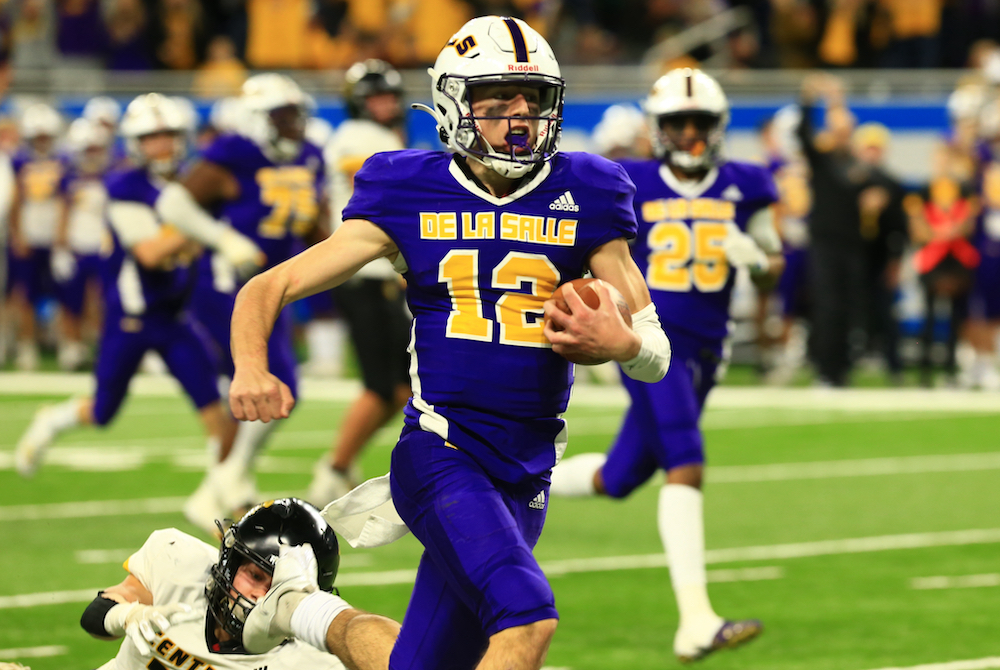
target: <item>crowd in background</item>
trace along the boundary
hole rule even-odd
[[[720,38],[700,43],[671,57],[711,62],[714,67],[960,67],[974,65],[985,44],[1000,40],[1000,4],[975,0],[3,0],[0,4],[0,58],[18,68],[100,67],[112,70],[205,70],[215,86],[238,77],[244,69],[345,68],[361,58],[381,58],[398,67],[419,67],[433,62],[442,43],[470,17],[489,13],[517,16],[547,37],[562,64],[636,63],[674,36],[723,13],[733,19],[720,28]]]

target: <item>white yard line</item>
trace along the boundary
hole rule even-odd
[[[1000,528],[870,537],[813,542],[707,550],[706,563],[783,559],[892,550],[994,543],[1000,543]],[[543,561],[540,566],[552,577],[573,573],[610,571],[666,567],[663,553],[656,554]],[[0,596],[0,609],[4,609],[73,602],[89,602],[100,587],[91,589],[5,596]],[[338,575],[337,584],[343,586],[368,586],[412,583],[417,571],[408,569],[374,572],[348,572]],[[710,581],[722,582],[779,579],[783,574],[781,566],[758,567],[708,571]]]
[[[136,548],[131,549],[105,549],[83,550],[76,551],[74,555],[76,562],[80,564],[121,564],[133,554]],[[340,561],[340,568],[350,568],[369,567],[373,562],[374,558],[371,554],[363,553],[342,555]]]
[[[724,387],[714,389],[709,404],[716,409],[751,409],[771,407],[790,411],[812,409],[869,412],[899,411],[903,412],[926,411],[933,412],[996,413],[1000,399],[996,394],[945,389],[824,389],[802,388]],[[94,379],[87,373],[36,373],[2,372],[0,376],[0,395],[69,395],[92,392]],[[305,378],[300,383],[302,398],[346,402],[354,399],[361,390],[360,381]],[[572,406],[605,407],[624,407],[628,401],[627,393],[619,386],[579,384],[573,389]],[[136,376],[130,388],[130,394],[140,397],[180,397],[179,386],[171,376],[141,375]]]
[[[706,470],[706,479],[712,483],[724,483],[860,477],[905,474],[992,470],[1000,469],[1000,451],[968,454],[936,455],[826,461],[740,466],[712,466]]]
[[[0,659],[38,658],[59,656],[67,654],[70,650],[65,646],[41,646],[37,647],[0,649]]]
[[[980,659],[953,661],[940,663],[926,664],[915,666],[878,668],[877,670],[988,670],[1000,668],[1000,657],[989,657]]]
[[[911,588],[921,590],[990,587],[1000,586],[1000,573],[955,576],[936,576],[915,578],[911,580]]]

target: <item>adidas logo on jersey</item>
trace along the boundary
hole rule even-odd
[[[741,201],[743,198],[743,194],[736,184],[732,184],[726,188],[721,195],[722,198],[731,201]]]
[[[529,502],[528,506],[532,509],[543,510],[545,507],[545,500],[546,500],[544,491],[540,491],[533,500]]]
[[[567,191],[549,205],[550,209],[554,210],[578,212],[581,208],[576,203],[570,191]]]

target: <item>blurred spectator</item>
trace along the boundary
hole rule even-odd
[[[978,201],[969,185],[961,183],[939,168],[939,173],[920,193],[907,196],[906,205],[912,242],[920,247],[913,259],[924,291],[925,303],[925,318],[922,336],[921,383],[929,387],[933,385],[932,356],[936,316],[939,302],[947,303],[949,311],[949,325],[945,363],[945,370],[950,382],[954,382],[957,369],[955,352],[960,329],[968,314],[968,294],[971,287],[972,272],[980,263],[980,255],[968,238],[972,235],[979,208]]]
[[[292,69],[305,67],[308,62],[308,44],[305,38],[308,30],[311,18],[311,0],[246,0],[248,31],[246,53],[246,60],[253,69]]]
[[[881,62],[882,67],[899,68],[931,68],[940,66],[940,37],[943,0],[879,0],[881,5],[887,10],[891,27],[891,40],[882,57]]]
[[[818,42],[820,18],[817,6],[807,0],[771,0],[772,18],[770,29],[779,66],[789,68],[805,68],[816,64],[815,52]]]
[[[867,316],[868,350],[880,353],[884,358],[891,382],[897,385],[902,383],[902,362],[900,357],[898,324],[894,314],[894,304],[899,285],[901,260],[907,241],[907,221],[903,206],[904,189],[897,179],[887,172],[884,162],[890,139],[889,130],[881,124],[867,123],[858,127],[852,138],[854,154],[860,164],[868,169],[868,175],[858,197],[861,233],[866,253]]]
[[[157,20],[153,22],[152,40],[155,45],[156,58],[162,66],[168,69],[187,70],[195,68],[203,59],[209,32],[199,3],[195,0],[160,0],[156,15]]]
[[[57,28],[56,37],[57,48],[66,61],[82,66],[97,67],[101,66],[108,47],[108,41],[102,13],[100,0],[57,0],[56,5]]]
[[[143,70],[152,69],[154,63],[150,47],[150,39],[148,33],[148,16],[142,0],[115,0],[107,15],[106,22],[109,39],[107,66],[109,70]]]
[[[206,62],[195,77],[193,85],[193,92],[196,97],[217,98],[237,95],[247,77],[247,71],[244,65],[236,56],[235,47],[231,39],[222,35],[213,38],[208,47]]]
[[[9,19],[8,13],[16,13],[10,36],[10,44],[13,48],[13,63],[16,68],[34,69],[51,67],[55,53],[52,6],[44,0],[25,0],[18,5],[9,1],[4,8],[4,18]]]
[[[813,310],[810,350],[817,368],[819,384],[844,387],[847,383],[852,361],[852,341],[861,328],[864,312],[865,251],[860,227],[859,194],[868,173],[852,154],[850,142],[855,123],[853,115],[845,106],[842,84],[837,79],[824,75],[811,75],[803,81],[801,100],[802,113],[798,132],[804,154],[811,170],[810,189],[813,195],[813,207],[809,218],[810,252],[810,288]],[[826,102],[826,129],[820,134],[813,133],[812,118],[816,101],[821,98]]]

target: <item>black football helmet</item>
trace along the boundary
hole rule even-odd
[[[371,119],[365,101],[370,96],[383,93],[391,93],[400,99],[400,116],[392,121],[396,124],[402,120],[403,108],[402,102],[403,90],[402,79],[398,71],[384,61],[377,59],[367,59],[351,66],[345,74],[344,97],[349,118],[364,118]]]
[[[212,568],[205,589],[210,616],[207,628],[212,629],[213,620],[241,647],[244,622],[255,603],[233,587],[238,568],[249,560],[271,575],[278,557],[280,545],[298,546],[309,542],[316,557],[318,568],[318,585],[321,590],[331,592],[340,562],[338,539],[315,506],[293,497],[259,503],[225,531],[218,561]]]

